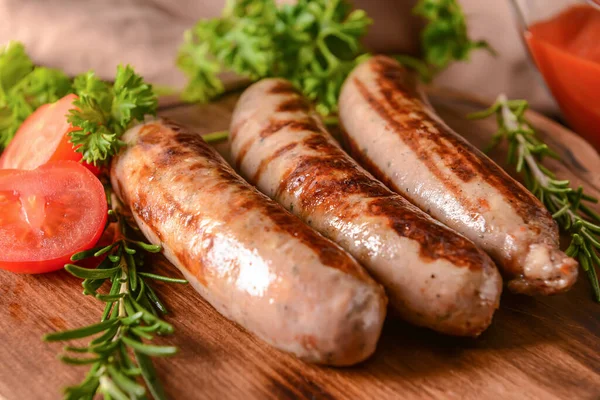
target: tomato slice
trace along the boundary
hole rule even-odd
[[[75,94],[70,94],[53,103],[47,104],[40,107],[29,116],[20,127],[0,158],[0,168],[11,169],[34,169],[48,162],[63,160],[81,161],[82,154],[75,151],[73,146],[69,141],[68,133],[77,130],[67,120],[69,110],[73,108],[73,103],[77,98]],[[100,171],[95,166],[84,163],[96,176]]]
[[[0,170],[0,240],[0,268],[19,273],[39,273],[53,271],[63,267],[74,253],[92,248],[102,235],[107,219],[107,205],[103,185],[91,172],[79,163],[72,161],[60,161],[46,164],[34,170]]]

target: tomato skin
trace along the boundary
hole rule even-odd
[[[72,161],[60,161],[46,164],[33,171],[19,170],[0,170],[0,204],[5,209],[5,214],[0,216],[0,244],[4,244],[7,250],[0,253],[0,268],[11,272],[35,274],[53,271],[63,268],[73,254],[94,247],[103,234],[107,219],[107,205],[102,183],[87,169],[79,163]],[[5,244],[14,243],[11,248]]]
[[[16,133],[15,136],[0,157],[0,168],[7,169],[34,169],[48,162],[57,161],[81,161],[83,154],[76,152],[70,140],[69,133],[79,129],[72,126],[67,120],[69,110],[73,108],[73,103],[78,97],[72,93],[55,102],[41,106],[26,119]],[[93,165],[86,163],[81,163],[97,176],[101,171]]]

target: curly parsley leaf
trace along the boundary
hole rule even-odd
[[[252,80],[268,77],[283,77],[293,82],[305,95],[316,103],[317,110],[325,115],[335,112],[337,108],[337,99],[343,80],[364,54],[360,41],[371,22],[363,10],[353,10],[346,2],[339,0],[299,0],[295,5],[285,5],[278,8],[273,0],[230,0],[220,18],[199,21],[194,28],[185,34],[184,43],[180,49],[177,64],[190,80],[182,95],[185,101],[207,102],[217,96],[225,90],[217,74],[227,70],[233,71]]]
[[[282,52],[287,52],[287,62],[282,62],[281,73],[274,76],[283,76],[300,88],[304,94],[316,104],[316,108],[323,116],[337,112],[337,101],[343,82],[352,69],[366,56],[359,40],[366,34],[368,27],[372,22],[363,10],[352,10],[347,3],[339,0],[333,1],[321,0],[317,1],[301,0],[294,6],[284,6],[279,13],[280,28],[282,32],[278,39],[278,46]]]
[[[111,105],[111,98],[109,84],[98,78],[92,70],[75,77],[73,83],[74,90],[77,95],[83,97],[93,98],[96,102],[100,104],[103,109],[109,109]]]
[[[195,35],[201,38],[206,36],[196,34],[197,28],[196,32],[190,31],[185,32],[184,43],[180,48],[177,63],[178,67],[189,77],[189,81],[181,95],[183,100],[189,102],[194,102],[205,103],[216,97],[224,91],[224,87],[218,75],[221,70],[221,66],[219,62],[213,59],[210,52],[209,42],[195,43]]]
[[[112,114],[123,130],[126,129],[132,121],[142,121],[145,115],[155,115],[158,100],[152,89],[152,86],[144,82],[143,78],[135,72],[131,66],[118,66],[116,76],[112,92],[114,96],[112,107]]]
[[[4,98],[6,97],[12,87],[20,81],[32,71],[34,67],[33,63],[26,53],[23,44],[16,42],[10,42],[0,51],[0,95]]]
[[[34,111],[43,104],[54,102],[72,91],[70,78],[60,70],[42,67],[36,67],[26,53],[23,44],[16,42],[12,42],[0,50],[0,151],[7,146],[24,120]]]
[[[192,102],[207,102],[224,92],[224,87],[218,75],[226,68],[253,79],[258,79],[269,74],[274,56],[272,37],[275,21],[276,6],[272,0],[241,0],[228,2],[221,17],[200,21],[184,35],[184,42],[179,51],[177,66],[191,79],[181,95],[184,100]]]
[[[216,40],[212,42],[211,51],[226,67],[240,74],[256,79],[267,75],[273,70],[276,53],[273,33],[277,16],[277,8],[272,0],[239,0],[237,1],[229,1],[224,11],[225,18],[219,21]]]
[[[157,97],[152,90],[152,86],[144,82],[143,78],[139,75],[129,66],[118,66],[114,84],[110,86],[98,78],[91,72],[78,76],[74,82],[75,90],[79,97],[74,103],[75,109],[71,110],[68,119],[71,124],[81,129],[69,133],[71,142],[76,146],[76,151],[82,153],[84,161],[98,165],[104,163],[111,157],[117,153],[124,143],[120,139],[125,130],[136,121],[142,121],[145,115],[156,115]]]
[[[479,49],[485,49],[495,56],[495,52],[486,41],[480,40],[474,41],[469,38],[465,16],[462,9],[457,0],[419,0],[412,13],[425,19],[427,23],[421,34],[421,47],[423,54],[423,60],[407,56],[398,56],[397,59],[406,66],[417,71],[423,81],[428,82],[436,75],[445,69],[454,61],[468,61],[472,51]]]

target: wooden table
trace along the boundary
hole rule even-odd
[[[161,341],[179,346],[180,352],[175,358],[158,359],[156,366],[171,399],[379,399],[600,399],[600,305],[592,301],[588,281],[583,275],[572,291],[557,297],[533,298],[505,293],[492,326],[477,340],[446,337],[389,317],[374,356],[359,366],[341,369],[312,366],[270,348],[218,314],[189,286],[156,284],[157,291],[173,313],[168,319],[176,328],[175,334]],[[78,382],[85,375],[86,367],[65,366],[55,359],[62,345],[41,342],[42,335],[51,331],[77,327],[96,321],[101,312],[100,302],[81,294],[80,281],[62,271],[39,276],[22,276],[0,271],[0,400],[38,400],[59,398],[61,387]],[[530,118],[542,129],[547,140],[564,156],[565,164],[551,163],[550,167],[566,178],[585,184],[592,194],[600,195],[600,157],[589,145],[564,128],[533,113]],[[484,146],[495,129],[494,121],[468,122],[463,116],[477,109],[476,102],[460,94],[435,91],[431,99],[441,116],[452,126],[478,146]],[[227,128],[235,96],[206,107],[170,105],[163,108],[163,114],[206,133]],[[173,266],[160,260],[152,267],[173,276],[180,275]],[[492,156],[501,163],[504,158],[503,151],[498,151]],[[226,153],[226,145],[218,145],[219,152]]]

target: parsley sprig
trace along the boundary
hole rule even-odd
[[[600,302],[600,286],[596,270],[600,265],[600,215],[589,207],[588,203],[598,203],[598,199],[585,193],[583,187],[573,188],[568,180],[560,180],[542,164],[545,157],[560,159],[559,155],[542,142],[537,135],[534,126],[527,120],[525,113],[529,104],[524,100],[508,100],[505,95],[500,95],[494,104],[489,109],[469,115],[470,119],[480,119],[495,115],[498,123],[498,130],[491,140],[490,149],[505,141],[508,145],[507,163],[515,166],[517,171],[523,175],[526,187],[544,204],[563,231],[572,237],[566,255],[576,258],[588,277],[592,288],[595,300]]]
[[[218,76],[221,71],[230,70],[252,80],[268,77],[283,77],[294,83],[307,97],[315,102],[317,110],[324,116],[337,111],[337,99],[344,79],[365,53],[360,43],[371,21],[363,10],[352,10],[346,2],[341,0],[299,0],[296,4],[277,7],[273,0],[229,0],[221,17],[199,21],[196,26],[185,34],[184,41],[179,53],[177,64],[190,80],[182,95],[185,100],[195,102],[207,102],[224,92],[224,86]]]
[[[420,0],[412,10],[414,14],[428,21],[420,35],[422,59],[403,55],[397,56],[398,61],[417,71],[424,82],[429,82],[438,74],[444,70],[454,61],[468,61],[472,52],[479,49],[484,49],[495,55],[496,53],[485,40],[473,40],[469,37],[465,16],[459,3],[455,0]]]
[[[71,110],[68,120],[72,125],[81,129],[69,133],[71,140],[77,151],[83,154],[83,160],[89,163],[99,164],[106,163],[124,144],[120,139],[125,130],[136,121],[143,121],[145,115],[156,115],[157,97],[152,90],[152,86],[148,84],[129,66],[118,66],[114,84],[110,85],[101,80],[91,72],[76,77],[73,84],[74,90],[79,97],[74,103],[75,109]]]
[[[100,322],[81,328],[45,335],[45,341],[63,341],[86,338],[98,335],[85,347],[65,346],[60,359],[67,364],[92,366],[82,383],[65,389],[65,399],[92,399],[97,392],[111,399],[147,399],[145,388],[137,381],[141,375],[155,400],[165,399],[164,391],[157,376],[150,357],[175,355],[177,349],[172,346],[161,346],[145,343],[158,335],[167,335],[173,333],[173,327],[160,317],[168,311],[150,285],[148,280],[158,280],[173,283],[185,283],[187,281],[144,272],[144,259],[146,254],[159,252],[162,248],[137,239],[137,228],[132,225],[114,196],[108,195],[114,205],[109,213],[111,223],[116,224],[118,232],[113,244],[74,254],[71,259],[77,261],[92,257],[107,256],[96,269],[89,269],[70,264],[64,267],[71,274],[82,279],[83,293],[94,297],[105,304]],[[104,294],[98,290],[106,284],[110,288]]]
[[[27,117],[41,105],[55,101],[72,92],[71,81],[69,77],[60,70],[35,66],[25,51],[24,46],[17,42],[11,42],[0,50],[0,151],[8,145],[14,136],[17,130]]]
[[[12,42],[0,50],[0,151],[7,146],[24,120],[42,105],[54,102],[69,93],[75,93],[79,97],[73,104],[78,108],[71,111],[67,121],[79,129],[70,133],[70,139],[77,151],[83,154],[83,160],[97,165],[104,164],[122,147],[121,135],[133,123],[143,120],[145,115],[156,115],[157,98],[152,89],[130,66],[118,66],[113,85],[103,81],[92,72],[85,73],[72,79],[59,70],[34,65],[21,43]]]

